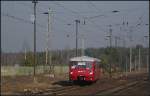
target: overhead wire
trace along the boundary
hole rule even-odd
[[[81,17],[80,13],[74,11],[68,8],[67,8],[61,4],[57,2],[55,2],[53,3],[69,11],[71,11],[71,13],[80,15]],[[83,17],[87,19],[97,18],[95,17],[105,16],[103,15],[96,15],[98,16],[94,16],[89,18]],[[94,26],[96,27],[100,28],[98,27],[100,26],[93,21],[89,21],[91,22],[96,25]],[[63,23],[65,20],[57,18],[56,21],[58,19],[62,21]],[[92,6],[96,6],[92,4],[94,3],[89,3],[93,5]],[[96,8],[97,7],[95,7],[95,8]],[[104,30],[103,29],[103,31],[104,31]]]
[[[32,21],[27,20],[23,18],[20,18],[21,17],[13,16],[14,15],[8,14],[8,13],[4,13],[4,12],[2,12],[2,16],[5,16],[17,20],[24,22],[24,23],[33,24]],[[20,3],[20,4],[23,4],[24,6],[26,6],[32,9],[32,7],[31,6],[26,4],[26,3]],[[44,29],[47,28],[46,26],[42,25],[41,24],[37,23],[38,26],[44,28]],[[39,9],[37,10],[38,11],[38,13],[42,13]],[[62,20],[58,18],[56,20],[60,21],[59,20]],[[61,21],[61,22],[64,22],[64,20]],[[59,19],[59,20],[58,19]]]
[[[1,12],[2,14],[2,16],[8,17],[13,19],[18,20],[25,23],[32,24],[33,24],[32,21],[26,20],[26,19],[15,16],[12,15],[7,13]],[[38,26],[42,28],[46,28],[44,26],[38,23],[37,24]]]
[[[80,17],[86,18],[84,16],[81,16],[79,12],[74,11],[68,8],[67,8],[61,4],[57,2],[55,2],[54,4],[58,5],[59,6],[71,12],[72,13],[80,16]],[[13,16],[9,14],[2,14],[8,17],[16,19],[21,21],[32,24],[32,22],[29,21],[22,18],[16,17],[16,16]],[[89,20],[91,22],[94,23],[94,26],[97,27],[99,29],[100,26],[99,25],[95,24],[95,22],[94,21]],[[67,20],[60,19],[60,18],[57,18],[56,20],[60,21],[60,22],[63,22]],[[27,6],[27,4],[22,4],[24,5]],[[30,7],[31,9],[32,7]],[[39,11],[40,13],[41,11]],[[103,31],[105,31],[104,29]],[[86,30],[86,31],[88,31]],[[93,4],[93,3],[92,4]],[[29,5],[28,5],[29,6]],[[93,5],[92,5],[93,6]],[[58,19],[59,19],[59,20]],[[39,25],[39,24],[38,24]],[[43,27],[43,26],[42,26]],[[85,29],[84,29],[85,30]],[[91,32],[92,32],[92,31]]]
[[[64,23],[65,22],[65,24],[68,24],[68,22],[65,20],[64,19],[61,19],[57,17],[54,17],[54,18],[57,18],[54,20],[59,21],[59,22]],[[58,5],[64,8],[67,9],[67,8],[65,8],[65,7],[61,6],[61,4],[56,3]],[[93,32],[85,29],[84,30],[86,30],[86,32]],[[39,9],[37,10],[39,13],[42,13]],[[78,12],[72,11],[73,13],[77,13],[78,14]],[[66,30],[63,29],[65,32],[68,32]],[[71,10],[69,10],[70,12]],[[26,4],[23,4],[26,5]],[[82,28],[83,29],[83,28]]]
[[[100,11],[96,6],[96,5],[92,3],[92,1],[87,2],[98,11],[96,12],[100,12]]]
[[[62,24],[65,20],[55,17],[52,18],[57,18],[54,20],[61,22]],[[44,13],[41,11],[41,6],[40,8],[38,7],[37,11],[40,15]],[[63,29],[66,33],[67,31]],[[43,10],[46,10],[44,7]],[[51,13],[54,14],[56,13]],[[53,10],[52,12],[54,12]],[[57,29],[58,29],[58,28],[57,27]],[[61,30],[62,30],[62,29],[61,28]]]
[[[127,10],[125,9],[126,12],[131,12],[133,10],[129,9]],[[61,5],[61,7],[65,8],[66,9],[65,7]],[[76,13],[73,11],[73,12],[71,11],[72,13]],[[138,8],[134,8],[132,9],[136,9]],[[95,25],[98,27],[100,26]],[[59,5],[61,4],[56,4]],[[140,7],[140,9],[141,9],[141,8]],[[100,14],[100,16],[101,16],[101,15]],[[95,15],[95,17],[96,17],[96,16]],[[97,15],[97,17],[98,17],[98,16]]]
[[[64,6],[58,3],[53,3],[69,11],[74,14],[78,15],[80,17],[85,18],[85,16],[81,16],[80,13],[70,10],[72,9],[67,8]],[[94,24],[94,28],[95,27],[99,30],[101,30],[105,32],[105,29],[99,28],[101,27],[94,22],[95,21],[87,20],[93,23],[91,24]],[[89,32],[90,33],[94,31],[92,31],[86,30],[84,27],[84,29],[81,27],[85,32]]]
[[[69,11],[77,16],[81,19],[83,19],[83,21],[86,17],[81,15],[80,13],[72,10],[68,8],[67,8],[61,4],[57,2],[52,3],[63,8]],[[103,29],[97,24],[93,21],[86,19],[89,21],[94,24],[97,29],[99,30],[103,30],[104,32],[104,29]],[[83,18],[81,18],[81,17],[82,17]]]

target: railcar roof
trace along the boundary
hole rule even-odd
[[[69,60],[72,61],[96,61],[100,62],[100,59],[95,58],[87,56],[81,56],[79,57],[74,57]]]

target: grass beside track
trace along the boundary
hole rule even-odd
[[[12,66],[1,66],[1,76],[17,76],[28,75],[32,75],[33,73],[33,67],[21,66],[16,66],[18,67]],[[54,73],[57,74],[61,74],[68,73],[68,69],[69,71],[68,66],[62,66],[56,65],[58,66],[54,66]],[[36,73],[39,74],[44,73],[44,70],[49,70],[49,66],[44,66],[46,67],[42,66],[37,66],[36,69]]]

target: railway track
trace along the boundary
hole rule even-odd
[[[122,94],[127,93],[132,89],[135,89],[135,91],[137,87],[143,88],[144,87],[143,85],[146,81],[144,83],[144,79],[140,79],[146,77],[142,75],[142,77],[138,78],[135,76],[128,77],[128,79],[126,80],[121,81],[117,83],[116,80],[119,81],[119,79],[113,79],[110,81],[109,82],[107,78],[104,79],[104,78],[89,86],[85,86],[81,87],[81,86],[68,83],[64,84],[61,84],[66,86],[54,86],[43,90],[39,90],[35,91],[34,90],[29,92],[24,92],[23,95],[58,95],[79,94],[79,95],[82,94],[87,94],[87,93],[84,93],[88,91],[88,94],[94,95],[118,95]],[[94,89],[93,88],[97,91],[94,91],[90,92],[90,89]],[[110,84],[110,86],[106,86],[108,85]]]
[[[46,91],[43,91],[42,94],[39,95],[60,95],[64,94],[69,91],[76,90],[81,87],[77,86],[67,86],[69,87],[57,88]],[[36,95],[38,95],[37,93]]]
[[[27,95],[62,95],[67,93],[68,91],[77,90],[82,87],[78,86],[66,86],[64,87],[51,87],[44,90],[31,91],[27,91],[20,94]]]
[[[144,86],[144,84],[145,82],[140,81],[138,82],[137,83],[132,85],[133,86],[125,87],[123,88],[112,93],[112,94],[117,95],[124,94],[125,95],[132,94],[131,90],[134,91],[132,90],[137,90],[137,88],[143,88]]]
[[[115,87],[114,87],[107,89],[101,90],[96,93],[96,95],[107,95],[119,92],[120,91],[133,86],[137,84],[139,82],[136,81],[134,82],[128,83],[127,85],[123,85],[125,84]]]
[[[133,94],[134,96],[134,93],[138,93],[137,89],[138,90],[144,88],[145,87],[144,83],[145,84],[148,82],[144,80],[139,80],[137,81],[133,81],[126,84],[125,84],[118,86],[103,90],[98,91],[96,94],[97,95],[129,95]]]
[[[85,84],[81,85],[83,84],[80,85],[76,84],[78,85],[74,84],[76,85],[65,86],[61,87],[51,87],[44,90],[38,90],[35,92],[33,91],[21,93],[24,95],[53,95],[51,96],[56,95],[68,95],[68,92],[76,91],[80,91],[81,90],[89,87],[89,84],[88,84],[83,85]]]

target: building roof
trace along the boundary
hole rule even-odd
[[[87,56],[81,56],[79,57],[74,57],[69,60],[72,61],[100,61],[98,62],[102,61],[99,59]]]

